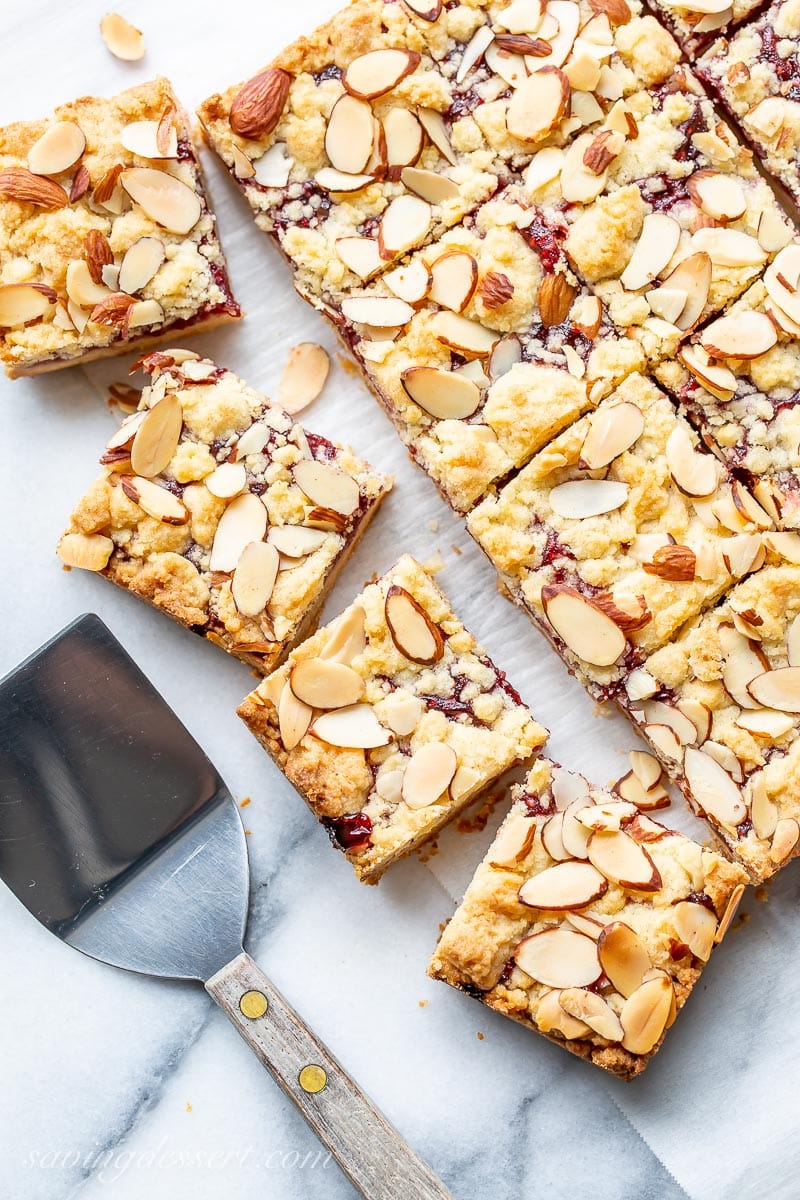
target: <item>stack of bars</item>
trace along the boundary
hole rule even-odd
[[[248,663],[266,677],[239,708],[242,717],[366,883],[424,842],[517,764],[530,772],[435,954],[430,972],[627,1079],[644,1069],[730,924],[745,883],[764,881],[800,851],[800,258],[794,203],[800,199],[800,11],[795,3],[652,2],[653,16],[636,0],[358,0],[247,82],[207,99],[199,111],[203,131],[292,271],[295,289],[333,324],[406,446],[496,568],[502,590],[523,609],[594,698],[620,707],[649,745],[609,794],[538,755],[547,735],[420,565],[406,555],[331,624],[313,633],[329,585],[393,482],[347,450],[313,434],[230,372],[185,350],[152,351],[142,361],[152,382],[102,456],[103,473],[77,507],[59,550],[65,564],[97,570]],[[39,370],[237,313],[184,122],[162,81],[159,94],[118,99],[100,185],[73,175],[47,189],[49,246],[23,268],[0,255],[2,350],[11,374]],[[0,196],[28,204],[31,181],[75,170],[77,112],[65,110],[54,128],[24,126],[6,137]],[[662,767],[715,835],[721,854],[664,828],[646,814],[666,802]],[[72,256],[65,279],[47,273]],[[183,315],[175,298],[195,296]]]

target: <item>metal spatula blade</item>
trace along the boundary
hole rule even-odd
[[[248,861],[244,833],[236,806],[219,772],[98,616],[78,618],[0,683],[0,877],[40,922],[71,946],[112,965],[148,974],[202,981],[287,1094],[293,1100],[362,1194],[376,1200],[440,1200],[450,1194],[393,1130],[242,949],[248,906]]]

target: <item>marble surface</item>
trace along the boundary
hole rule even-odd
[[[53,550],[72,503],[95,473],[96,459],[116,420],[104,402],[107,382],[124,378],[125,362],[0,385],[0,496],[2,562],[0,671],[5,671],[80,612],[95,611],[108,623],[219,766],[237,799],[253,799],[245,810],[252,864],[252,911],[247,948],[460,1200],[590,1195],[596,1200],[794,1199],[799,1162],[794,1084],[800,1061],[795,1035],[798,874],[791,868],[773,884],[767,904],[747,897],[745,923],[729,936],[645,1078],[624,1086],[425,976],[429,953],[489,834],[448,832],[427,864],[415,858],[393,868],[378,889],[363,887],[233,713],[252,680],[247,669],[95,577],[61,572]],[[352,1200],[353,1190],[201,989],[135,977],[86,960],[50,936],[0,887],[0,933],[6,966],[0,997],[3,1086],[0,1090],[0,1195],[18,1200],[238,1199],[258,1194],[281,1200]],[[346,440],[397,477],[397,487],[327,604],[326,616],[339,612],[367,577],[407,549],[422,559],[442,553],[442,579],[456,606],[552,733],[551,754],[603,783],[621,775],[635,739],[622,718],[599,714],[524,618],[495,593],[493,573],[422,474],[415,470],[361,382],[338,361],[324,396],[306,415],[310,427]],[[219,15],[188,0],[129,0],[117,6],[144,30],[149,52],[143,63],[126,67],[106,54],[96,28],[106,4],[11,0],[0,8],[0,121],[38,116],[60,101],[88,91],[110,92],[160,72],[170,75],[187,105],[256,69],[286,42],[334,10],[333,0],[305,0],[301,6],[240,0]],[[236,290],[249,316],[240,326],[193,342],[268,392],[277,382],[289,345],[309,338],[337,352],[331,332],[291,291],[286,270],[223,175],[208,161],[210,183]],[[694,824],[677,803],[666,818],[689,830]]]

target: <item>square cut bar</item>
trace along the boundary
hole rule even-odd
[[[767,566],[736,586],[717,608],[692,623],[674,641],[651,656],[633,681],[632,698],[621,694],[620,701],[687,798],[694,811],[705,818],[730,855],[742,864],[756,882],[766,880],[800,850],[800,565],[785,562],[778,566]],[[780,551],[783,542],[796,551],[800,543],[796,533],[765,534]]]
[[[641,4],[614,4],[613,22],[602,5],[556,0],[546,6],[526,2],[490,6],[479,0],[443,4],[434,0],[426,14],[399,0],[357,0],[309,37],[295,42],[254,79],[209,98],[198,111],[209,140],[244,192],[262,229],[274,234],[294,269],[296,287],[308,297],[339,297],[357,278],[380,271],[386,264],[462,219],[524,163],[538,144],[566,144],[584,124],[597,122],[615,97],[669,75],[679,55],[676,45],[651,17],[640,17]]]
[[[446,597],[416,560],[404,555],[387,574],[367,588],[342,615],[292,652],[287,663],[248,696],[239,709],[240,716],[326,828],[333,844],[345,853],[361,882],[375,883],[389,866],[429,839],[513,765],[530,759],[547,737],[505,677],[454,614]]]
[[[604,314],[601,302],[576,280],[556,242],[515,186],[486,203],[465,222],[362,291],[343,299],[337,324],[340,336],[355,355],[369,384],[396,427],[415,462],[429,473],[455,511],[468,511],[487,490],[523,464],[561,430],[613,389],[626,375],[646,366],[640,344],[618,334]]]
[[[753,165],[752,154],[719,118],[710,100],[688,68],[680,66],[667,84],[625,98],[609,115],[601,132],[583,135],[561,157],[557,151],[535,156],[524,178],[531,198],[563,240],[563,248],[574,268],[604,302],[616,327],[640,338],[652,362],[673,354],[680,338],[699,321],[723,310],[758,277],[768,260],[791,237],[788,225],[771,189]]]
[[[663,362],[655,371],[660,382],[670,390],[708,445],[731,467],[748,473],[755,495],[783,529],[800,529],[800,314],[796,285],[800,276],[800,244],[793,242],[778,254],[763,276],[727,313],[693,335],[680,349],[677,359]]]
[[[166,79],[159,78],[109,99],[85,97],[57,108],[52,119],[17,123],[0,129],[0,357],[10,377],[33,374],[145,346],[177,333],[203,331],[241,315],[230,289],[223,256],[186,116]]]
[[[667,642],[681,625],[709,605],[739,577],[760,566],[765,557],[760,531],[773,524],[740,481],[730,481],[715,457],[706,451],[663,393],[642,375],[632,375],[592,413],[558,436],[496,495],[485,498],[468,517],[468,528],[498,570],[501,584],[550,640],[567,665],[598,700],[611,699],[644,657]]]
[[[729,39],[719,38],[698,63],[698,73],[736,121],[768,171],[785,186],[798,207],[800,203],[800,7],[797,0],[779,0],[763,12],[757,21],[747,24]]]
[[[326,593],[393,483],[349,451],[305,430],[282,409],[226,369],[183,349],[153,353],[142,361],[153,382],[143,390],[140,406],[111,438],[102,457],[103,471],[76,508],[57,551],[66,565],[94,570],[265,674],[275,669],[290,647],[313,631]]]
[[[632,1079],[646,1068],[696,984],[715,944],[724,937],[742,893],[746,874],[719,854],[659,824],[628,803],[541,757],[532,767],[525,782],[512,790],[513,806],[441,937],[428,974],[468,993],[491,1008],[539,1032],[576,1055],[622,1078]]]

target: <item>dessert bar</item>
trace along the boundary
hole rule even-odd
[[[765,556],[760,531],[772,527],[772,520],[739,479],[728,479],[719,461],[703,447],[664,393],[642,375],[631,375],[590,414],[559,435],[498,493],[482,501],[468,517],[468,528],[494,564],[509,595],[526,610],[596,699],[610,698],[645,655],[666,643],[680,626],[710,604],[738,578],[761,565]]]
[[[714,947],[726,933],[743,890],[744,872],[720,855],[640,814],[635,805],[588,783],[584,778],[541,758],[534,763],[525,782],[512,790],[513,806],[441,938],[428,972],[608,1071],[629,1080],[645,1070],[700,977]]]
[[[753,879],[763,882],[800,850],[800,565],[800,537],[794,532],[764,534],[774,550],[794,554],[794,561],[766,567],[737,585],[716,608],[695,621],[672,642],[652,655],[629,683],[630,694],[619,699],[696,812],[705,818],[730,855],[743,864]]]
[[[199,332],[241,315],[231,293],[222,253],[186,117],[166,79],[160,78],[109,99],[86,97],[58,108],[52,119],[17,123],[0,129],[0,358],[9,376],[29,375],[148,345],[179,332]]]
[[[292,652],[287,662],[245,699],[238,713],[328,831],[333,845],[344,851],[361,882],[375,883],[390,864],[424,843],[514,764],[528,760],[543,744],[547,732],[534,721],[517,693],[453,612],[446,597],[416,560],[404,555],[384,577],[369,585],[342,615]]]
[[[109,440],[101,460],[103,472],[77,506],[58,550],[65,565],[97,571],[265,674],[275,668],[290,647],[313,630],[324,596],[393,483],[347,450],[305,430],[282,409],[227,370],[186,350],[155,351],[141,362],[152,378],[137,409]]]

